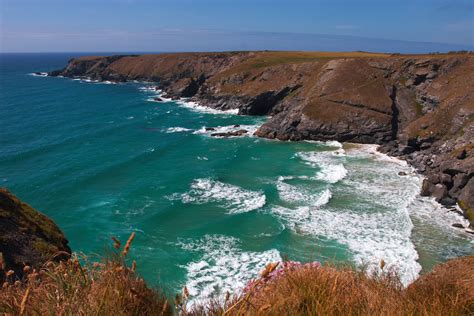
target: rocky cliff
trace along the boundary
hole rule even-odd
[[[35,210],[30,206],[22,202],[7,190],[0,187],[0,270],[8,271],[13,270],[17,277],[22,277],[24,267],[29,266],[35,268],[39,268],[48,261],[55,261],[68,258],[71,252],[67,241],[62,232],[52,220]],[[4,274],[0,272],[0,279]]]
[[[229,52],[225,53],[187,53],[131,56],[85,57],[74,59],[62,70],[54,71],[49,75],[118,81],[139,80],[152,81],[171,98],[186,97],[216,109],[239,109],[239,113],[245,115],[269,115],[268,121],[256,132],[257,136],[287,140],[330,140],[381,144],[381,150],[392,155],[403,157],[427,177],[421,194],[432,195],[441,203],[451,206],[457,202],[474,225],[474,143],[474,58],[473,54],[407,55],[390,55],[359,52],[348,53],[288,52]]]

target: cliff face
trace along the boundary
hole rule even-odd
[[[7,190],[0,187],[0,251],[2,262],[0,266],[0,270],[8,271],[13,270],[18,277],[22,277],[24,266],[40,267],[48,261],[55,261],[68,258],[71,252],[67,241],[62,232],[53,221],[44,215],[38,212],[28,205],[22,202]]]
[[[71,77],[89,77],[94,79],[119,81],[136,80],[154,81],[170,97],[189,97],[207,106],[219,109],[238,109],[241,115],[270,115],[269,120],[256,132],[257,136],[287,140],[332,140],[381,144],[383,151],[406,159],[427,177],[422,194],[435,196],[437,200],[451,206],[457,201],[474,224],[474,157],[473,153],[474,125],[474,55],[392,55],[361,53],[249,52],[230,53],[190,53],[132,56],[88,57],[71,60],[65,69],[50,74]]]

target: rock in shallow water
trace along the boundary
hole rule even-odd
[[[244,129],[240,129],[242,130],[226,132],[216,133],[212,133],[211,136],[216,137],[233,137],[242,136],[248,133],[248,131]]]

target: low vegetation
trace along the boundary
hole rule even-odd
[[[260,68],[284,64],[290,64],[322,60],[344,58],[362,58],[389,57],[389,55],[380,53],[360,52],[276,52],[278,51],[273,52],[259,52],[256,57],[248,60],[243,64],[249,68]]]
[[[58,263],[48,262],[39,271],[25,265],[22,280],[14,279],[14,271],[6,271],[6,279],[0,292],[0,314],[13,315],[144,315],[148,314],[157,315],[170,315],[172,308],[162,293],[148,287],[144,280],[135,273],[136,265],[127,266],[125,260],[135,234],[133,234],[122,249],[120,243],[116,238],[114,247],[118,250],[108,259],[100,263],[81,263],[81,259],[74,255],[71,259]]]
[[[201,306],[194,311],[195,315],[219,314],[232,315],[474,315],[474,295],[472,287],[474,280],[474,256],[463,259],[455,260],[444,266],[440,266],[432,273],[421,278],[407,288],[403,287],[394,273],[384,273],[380,276],[370,277],[362,271],[356,271],[352,268],[337,268],[329,266],[318,268],[307,266],[303,266],[296,268],[283,268],[285,272],[274,278],[270,277],[264,273],[258,286],[247,291],[239,297],[232,300],[223,306],[215,303],[207,306]]]
[[[317,263],[300,264],[295,262],[273,263],[268,265],[259,278],[251,281],[241,293],[234,295],[227,293],[223,299],[191,306],[187,289],[172,299],[168,299],[161,291],[150,288],[135,272],[136,264],[127,265],[125,259],[134,238],[133,234],[122,248],[119,240],[114,238],[114,256],[100,263],[85,263],[76,256],[59,263],[49,262],[38,271],[25,265],[23,280],[14,280],[12,271],[6,271],[6,280],[0,293],[0,313],[11,315],[168,315],[176,314],[187,315],[474,315],[474,256],[457,259],[436,267],[432,272],[422,277],[405,289],[393,272],[383,270],[385,263],[381,262],[382,273],[377,276],[368,276],[366,272],[349,267],[322,266]]]

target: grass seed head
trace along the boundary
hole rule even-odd
[[[275,262],[273,263],[269,263],[265,268],[260,274],[262,278],[264,278],[266,277],[272,272],[276,269],[279,264],[279,262]]]
[[[132,242],[135,237],[135,232],[133,232],[130,236],[126,243],[126,244],[123,251],[123,256],[125,257],[128,253]]]
[[[119,239],[113,236],[110,238],[114,241],[114,245],[113,245],[115,249],[120,249],[121,245],[121,243]]]

